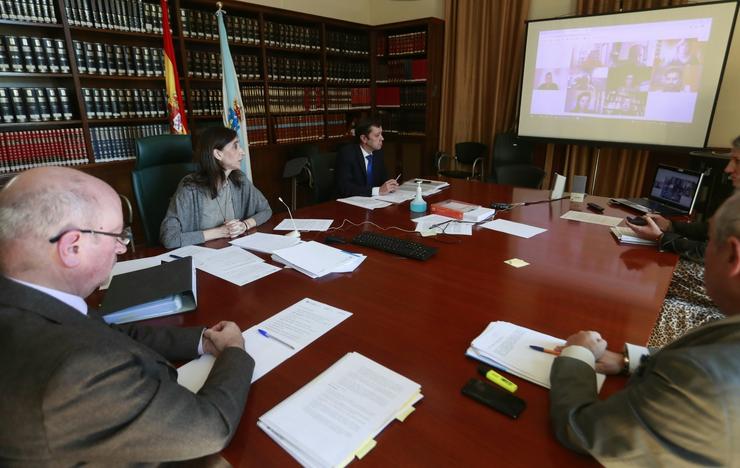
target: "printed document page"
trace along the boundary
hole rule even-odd
[[[524,238],[530,238],[536,235],[548,231],[545,229],[525,224],[510,221],[502,219],[497,219],[480,225],[481,227],[492,230],[502,232]]]
[[[234,245],[218,250],[207,258],[203,265],[198,268],[201,270],[237,285],[241,286],[281,270],[281,268],[265,263],[261,258]]]
[[[371,197],[353,196],[352,197],[337,199],[337,201],[356,206],[363,208],[372,210],[378,208],[383,208],[387,207],[391,205],[391,203],[375,199]]]
[[[622,220],[622,218],[602,215],[571,210],[560,216],[564,219],[594,224],[609,226],[617,226]]]
[[[315,340],[353,314],[308,298],[305,298],[264,321],[242,332],[245,342],[246,351],[256,361],[252,381],[254,382],[287,359],[307,346]],[[212,355],[206,354],[178,368],[178,383],[195,393],[201,388],[209,373],[215,359]],[[258,333],[259,328],[283,342],[268,338]],[[282,343],[290,344],[294,350]]]
[[[258,252],[270,254],[277,250],[295,245],[302,242],[297,238],[280,235],[257,232],[253,234],[230,241],[230,244],[235,245],[244,249],[251,250]]]
[[[292,231],[296,229],[299,231],[327,231],[334,219],[297,219],[291,220],[290,218],[286,218],[275,227],[273,229],[277,231]],[[295,221],[295,227],[293,226]]]
[[[259,418],[258,425],[302,464],[309,466],[344,466],[367,442],[378,434],[399,412],[420,398],[420,386],[409,379],[353,351],[346,355],[312,381]]]

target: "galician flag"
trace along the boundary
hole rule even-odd
[[[166,85],[167,108],[171,132],[177,134],[187,134],[188,132],[181,92],[170,28],[169,15],[169,10],[167,0],[160,0],[162,11],[163,41],[164,39],[164,74]]]
[[[252,174],[247,131],[245,110],[243,105],[236,73],[232,58],[228,44],[228,38],[225,27],[223,17],[225,13],[220,7],[216,13],[218,24],[220,46],[221,54],[223,82],[222,86],[223,90],[223,120],[226,127],[233,129],[237,133],[240,145],[244,151],[245,155],[241,162],[241,168],[249,180],[252,181]]]

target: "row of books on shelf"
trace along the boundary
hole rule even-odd
[[[70,66],[64,41],[59,39],[36,37],[4,35],[0,44],[0,72],[41,73],[70,73]]]
[[[376,43],[376,56],[388,56],[414,54],[426,53],[426,31],[419,31],[410,33],[398,34],[394,34],[383,37],[379,37]]]
[[[13,173],[40,166],[76,165],[88,163],[88,158],[82,128],[67,128],[65,129],[56,129],[10,132],[0,133],[0,173]]]
[[[4,123],[17,123],[72,120],[73,115],[69,92],[66,88],[0,88],[0,120]]]
[[[215,40],[219,39],[219,35],[215,10],[209,11],[196,10],[181,8],[180,15],[182,26],[182,35],[187,38],[206,39]],[[255,44],[259,44],[259,19],[240,16],[225,15],[225,26],[228,40],[236,43]]]
[[[140,46],[133,46],[117,44],[87,42],[75,40],[73,44],[78,71],[82,74],[96,75],[154,77],[163,75],[164,61],[163,48]]]
[[[222,67],[221,56],[219,52],[194,51],[187,51],[187,56],[188,76],[196,78],[215,79],[222,77]],[[255,55],[250,55],[234,54],[232,58],[235,70],[239,79],[260,79],[262,74],[259,57]]]
[[[306,87],[302,88],[292,87],[270,87],[268,90],[268,99],[271,112],[295,112],[320,111],[324,109],[324,91],[322,87]]]
[[[370,67],[368,63],[364,63],[354,62],[350,63],[346,62],[335,62],[331,61],[327,63],[327,82],[339,84],[369,84],[370,80]]]
[[[416,80],[423,81],[428,78],[428,59],[401,59],[399,60],[390,60],[386,63],[382,63],[378,64],[377,73],[377,81],[390,82],[398,82],[410,80]]]
[[[378,112],[379,117],[383,128],[383,133],[392,133],[402,135],[424,135],[426,130],[426,117],[424,111],[411,111],[389,110],[383,110]]]
[[[290,142],[306,141],[310,140],[321,139],[325,137],[324,126],[324,119],[323,115],[291,115],[289,116],[278,116],[274,117],[274,130],[277,143]]]
[[[328,110],[340,110],[361,107],[369,107],[371,104],[371,97],[370,88],[366,87],[359,88],[328,88],[327,91],[326,101]]]
[[[369,55],[369,36],[366,34],[360,34],[348,32],[336,31],[327,31],[326,36],[326,50],[332,52],[359,55]]]
[[[123,89],[103,88],[82,88],[82,92],[87,119],[136,118],[164,118],[166,114],[165,89],[135,89],[127,88]]]
[[[322,80],[322,68],[320,59],[309,59],[289,57],[279,57],[271,56],[267,58],[267,66],[268,79],[295,82],[316,82]]]
[[[193,115],[198,116],[218,116],[222,115],[223,109],[223,94],[221,88],[213,89],[205,89],[193,88],[191,91],[191,100]],[[240,89],[242,100],[247,116],[254,114],[265,114],[264,88],[261,86],[249,85],[251,86],[242,86]]]
[[[380,86],[376,88],[376,106],[413,107],[426,107],[426,85],[409,87],[385,86]]]
[[[156,34],[162,34],[162,10],[159,3],[150,3],[140,0],[65,0],[65,11],[69,24],[73,26]]]
[[[0,19],[5,20],[34,22],[47,23],[58,23],[54,6],[55,0],[0,0]]]
[[[118,160],[131,159],[135,158],[136,152],[136,140],[145,137],[165,134],[169,133],[169,124],[151,124],[149,125],[92,127],[90,130],[92,149],[95,162],[104,162]]]
[[[266,120],[264,117],[251,117],[246,119],[247,129],[247,135],[250,145],[259,145],[268,143],[268,132]]]
[[[265,21],[265,41],[266,45],[284,48],[302,50],[320,50],[321,43],[320,34],[320,29],[315,26],[305,26],[279,23],[272,21]]]
[[[348,127],[346,117],[344,114],[331,113],[327,114],[327,118],[326,122],[327,126],[327,134],[329,138],[339,137],[347,135],[348,131]]]

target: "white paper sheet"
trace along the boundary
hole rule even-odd
[[[371,197],[354,196],[346,198],[337,199],[337,201],[356,206],[363,208],[372,210],[378,208],[383,208],[387,207],[391,205],[391,203],[378,200]]]
[[[180,258],[189,256],[193,257],[193,264],[197,269],[202,265],[209,256],[217,252],[219,250],[205,247],[193,245],[189,245],[165,253],[158,256],[162,261],[169,262]]]
[[[622,218],[602,215],[571,210],[561,216],[562,219],[608,226],[617,226],[622,220]]]
[[[304,348],[347,318],[351,316],[351,313],[308,298],[305,298],[262,322],[242,332],[247,353],[256,361],[252,381],[254,382],[287,359]],[[216,359],[209,353],[178,368],[178,383],[195,393],[202,387]],[[293,350],[273,340],[266,338],[258,333],[257,329],[263,329],[294,346]]]
[[[299,238],[289,237],[281,235],[261,233],[259,232],[230,241],[230,244],[246,249],[264,253],[270,254],[277,250],[295,245],[301,242]]]
[[[199,269],[220,278],[237,285],[242,286],[263,277],[281,270],[281,268],[265,263],[263,259],[234,245],[218,250],[207,258],[204,263]]]
[[[530,238],[536,235],[547,231],[546,229],[501,219],[497,219],[480,225],[481,227],[492,230],[502,232],[524,238]]]
[[[455,219],[453,218],[436,214],[431,214],[412,219],[413,222],[417,223],[422,222],[432,224],[436,224],[448,221],[455,221]]]
[[[281,263],[283,263],[313,278],[317,278],[333,272],[335,269],[348,262],[356,260],[356,257],[352,254],[315,241],[310,241],[283,249],[277,250],[273,253],[273,259]]]
[[[384,195],[373,196],[374,199],[395,204],[403,203],[404,202],[415,198],[415,193],[405,191],[401,191],[397,190],[397,191]]]
[[[473,224],[469,223],[463,223],[452,221],[440,226],[437,226],[440,223],[419,222],[416,226],[416,232],[422,232],[432,230],[440,235],[441,233],[455,235],[472,235]],[[431,228],[433,225],[438,227]]]
[[[273,229],[277,231],[292,231],[296,229],[300,231],[321,231],[319,232],[327,231],[333,222],[333,219],[294,219],[295,223],[295,229],[293,222],[290,218],[286,218]]]

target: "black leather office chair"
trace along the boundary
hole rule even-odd
[[[488,180],[490,182],[532,188],[539,188],[544,176],[544,171],[533,164],[533,146],[531,142],[519,138],[512,132],[497,134],[494,142],[493,165],[492,173]]]
[[[442,152],[438,153],[437,158],[437,172],[439,176],[465,179],[468,180],[479,177],[482,181],[485,173],[484,166],[488,149],[486,145],[478,142],[463,142],[455,144],[455,155],[452,159],[449,154]],[[444,161],[449,158],[451,159],[447,169],[442,169]],[[465,170],[460,167],[471,166],[469,170]],[[454,159],[454,169],[450,168],[451,164]]]
[[[336,157],[337,153],[332,152],[326,153],[312,153],[308,155],[309,186],[311,186],[313,203],[319,203],[330,200],[335,198],[336,189],[335,182],[335,175]]]
[[[147,245],[152,246],[159,245],[159,230],[170,200],[176,189],[179,182],[184,176],[197,170],[197,164],[193,163],[191,136],[187,135],[157,135],[136,140],[137,152],[136,162],[132,175],[132,182],[138,208],[143,224]]]

